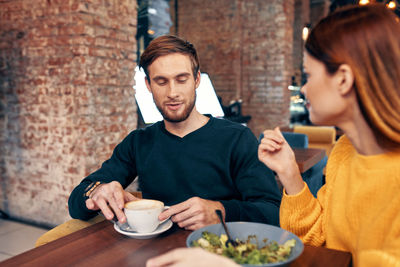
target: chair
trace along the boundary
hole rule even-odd
[[[324,169],[326,165],[327,161],[327,155],[325,157],[308,170],[301,174],[302,178],[307,184],[312,194],[316,196],[319,189],[325,183],[324,174]],[[291,132],[282,132],[282,134],[288,143],[292,148],[308,148],[309,144],[309,140],[306,134]]]
[[[304,126],[296,125],[293,129],[293,133],[300,133],[308,135],[309,147],[312,148],[320,148],[325,150],[328,157],[336,141],[336,130],[334,127],[326,126]]]
[[[293,148],[308,148],[308,139],[307,135],[299,133],[287,132],[282,132],[283,137],[285,138],[289,145]]]

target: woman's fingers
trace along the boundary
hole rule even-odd
[[[266,150],[272,152],[277,151],[275,150],[280,150],[282,146],[282,144],[277,142],[274,140],[265,138],[264,140],[264,137],[259,145],[259,146],[261,149]]]
[[[285,140],[285,138],[283,136],[282,132],[281,132],[279,127],[275,127],[273,131],[276,135],[280,137],[283,143]]]
[[[271,140],[279,144],[281,144],[285,142],[285,140],[280,131],[278,127],[273,130],[267,130],[263,132],[264,137],[262,138],[261,142],[264,140]]]

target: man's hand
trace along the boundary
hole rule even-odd
[[[208,200],[197,197],[193,197],[183,202],[172,206],[168,209],[159,215],[159,220],[161,221],[171,216],[172,221],[178,224],[178,226],[187,230],[195,230],[208,225],[212,224],[219,223],[219,219],[215,212],[216,209],[220,209],[225,217],[225,210],[221,202]]]
[[[115,214],[121,224],[126,222],[126,217],[123,211],[124,206],[125,202],[127,202],[138,199],[123,189],[120,183],[114,181],[107,184],[101,184],[91,193],[90,198],[86,200],[86,207],[91,210],[98,210],[100,209],[106,218],[106,219],[111,220]]]
[[[172,267],[184,267],[188,266],[195,267],[205,266],[210,267],[236,267],[240,266],[228,258],[221,256],[217,255],[200,248],[178,248],[161,255],[148,260],[146,264],[147,267],[164,267],[168,266]]]

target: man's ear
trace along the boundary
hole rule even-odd
[[[340,94],[345,95],[349,93],[353,89],[354,81],[354,74],[352,70],[349,65],[345,64],[341,64],[343,65],[340,65],[335,75],[337,75],[337,80],[339,91]]]
[[[152,93],[149,81],[148,80],[147,76],[144,77],[146,86],[149,92]]]
[[[201,74],[200,71],[198,71],[196,76],[195,79],[196,77],[195,82],[195,88],[197,89],[200,83],[201,78]]]

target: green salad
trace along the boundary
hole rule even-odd
[[[235,247],[230,244],[227,247],[225,244],[228,238],[225,234],[217,235],[208,231],[204,231],[201,238],[192,242],[192,247],[200,247],[206,250],[232,259],[239,264],[246,264],[259,265],[269,263],[274,263],[283,261],[289,258],[292,249],[296,243],[296,239],[291,239],[280,245],[275,241],[269,241],[266,239],[263,240],[262,248],[258,248],[258,241],[256,235],[250,235],[245,242],[237,239],[235,241],[239,244]]]

